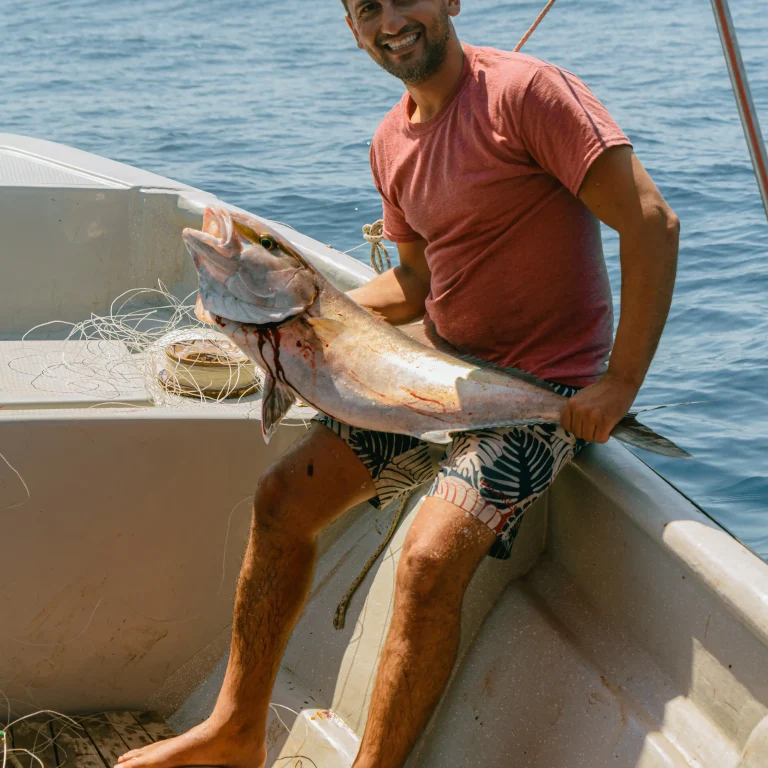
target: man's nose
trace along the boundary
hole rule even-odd
[[[388,35],[396,35],[409,23],[399,7],[400,3],[393,0],[385,0],[382,4],[382,10],[381,33]]]

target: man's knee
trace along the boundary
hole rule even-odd
[[[453,558],[447,553],[435,548],[435,544],[425,537],[408,538],[403,547],[397,573],[397,589],[401,596],[426,608],[432,607],[439,610],[462,600],[466,586],[455,578],[456,565]]]
[[[290,530],[297,535],[313,536],[317,534],[347,509],[375,495],[375,489],[368,470],[348,445],[324,425],[314,422],[308,432],[278,461],[269,468],[259,480],[254,503],[254,532]]]
[[[254,498],[253,517],[255,531],[270,531],[283,529],[290,530],[297,523],[296,518],[302,505],[300,481],[296,475],[295,468],[284,462],[278,462],[264,472],[259,480]]]

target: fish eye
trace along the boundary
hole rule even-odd
[[[259,240],[261,246],[268,251],[270,251],[276,248],[277,244],[274,238],[270,236],[266,235],[262,235]]]

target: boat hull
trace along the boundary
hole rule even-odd
[[[516,768],[680,768],[756,768],[768,762],[768,567],[626,449],[614,443],[590,447],[564,469],[553,488],[527,511],[510,561],[485,560],[473,579],[463,606],[461,647],[454,674],[433,718],[408,761],[411,768],[514,764]],[[159,408],[134,387],[127,407],[103,392],[40,391],[41,379],[0,369],[0,501],[3,529],[0,569],[0,686],[17,715],[46,707],[69,713],[158,709],[178,731],[203,721],[214,705],[227,661],[235,584],[249,529],[253,491],[265,469],[304,433],[312,411],[292,410],[267,446],[262,441],[259,402]],[[0,345],[10,344],[33,325],[55,319],[77,321],[109,310],[110,301],[125,289],[152,287],[159,278],[180,297],[196,286],[179,237],[184,227],[200,228],[203,207],[217,200],[201,191],[65,147],[0,134],[0,226],[4,234],[0,302]],[[362,504],[323,532],[312,594],[283,659],[273,699],[286,708],[271,716],[268,732],[270,762],[283,768],[296,750],[319,768],[349,767],[365,725],[381,649],[389,626],[398,557],[423,497],[415,495],[390,545],[351,602],[344,631],[332,628],[336,606],[378,545],[395,511]],[[286,227],[280,228],[344,291],[369,279],[373,271]]]

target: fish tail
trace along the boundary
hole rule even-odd
[[[634,414],[629,414],[619,422],[611,432],[611,436],[623,442],[650,452],[674,458],[691,458],[691,455],[668,439],[658,434],[638,421]]]

